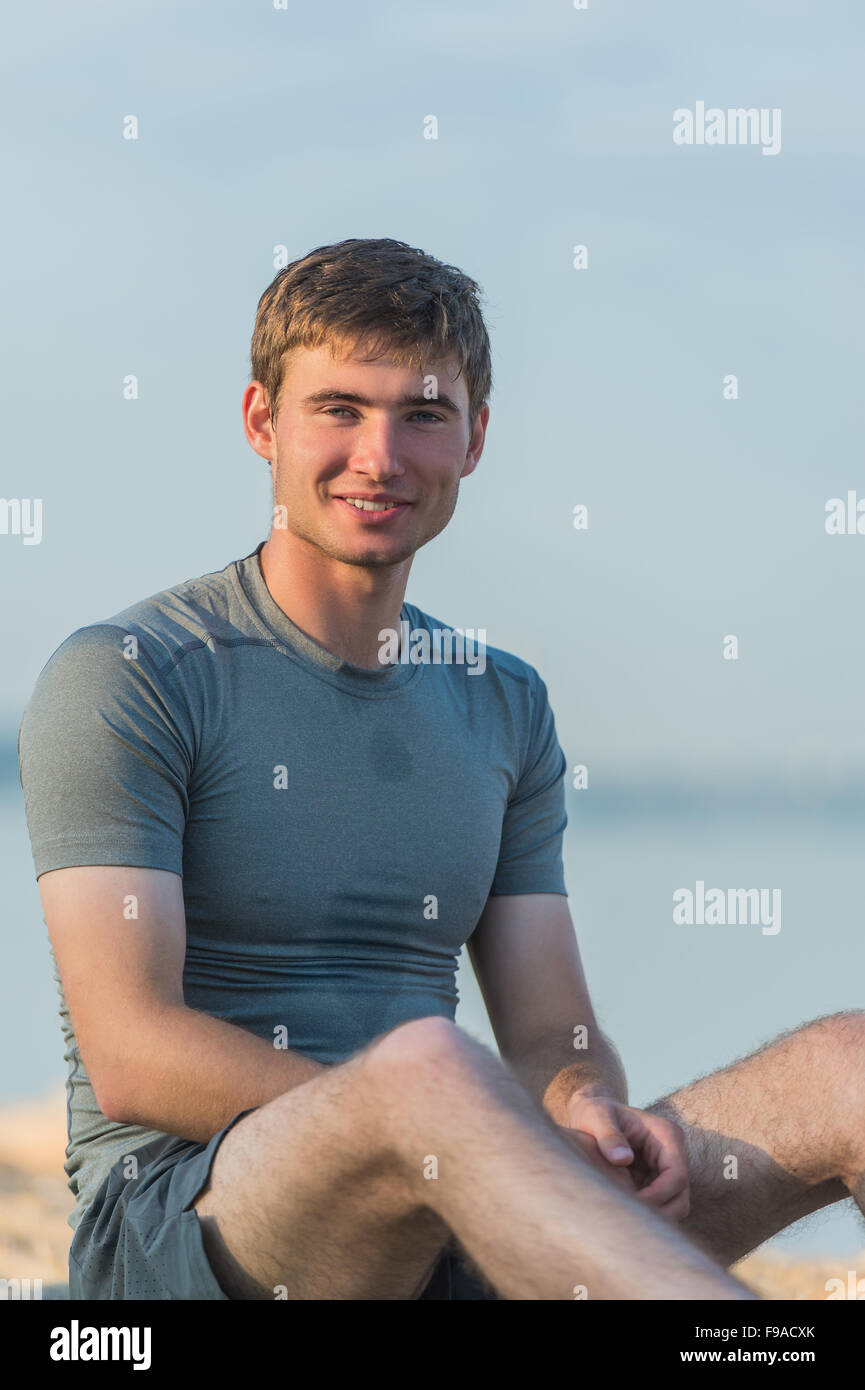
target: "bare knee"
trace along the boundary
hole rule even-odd
[[[402,1024],[377,1038],[369,1045],[362,1060],[365,1102],[377,1115],[380,1135],[394,1148],[400,1149],[404,1138],[411,1138],[420,1126],[425,1131],[434,1114],[438,1122],[450,1124],[469,1095],[477,1100],[479,1085],[486,1090],[495,1085],[496,1077],[503,1069],[501,1061],[488,1049],[470,1037],[451,1020],[440,1016],[427,1016]]]
[[[824,1016],[804,1025],[789,1036],[801,1050],[797,1066],[806,1065],[823,1090],[830,1087],[834,1094],[840,1086],[851,1098],[865,1074],[865,1012],[852,1010]]]
[[[865,1018],[865,1011],[842,1011],[816,1020],[800,1030],[800,1041],[813,1061],[828,1119],[834,1130],[841,1176],[845,1178],[861,1174],[865,1161]]]
[[[435,1015],[411,1020],[394,1028],[373,1041],[366,1054],[367,1068],[374,1078],[382,1080],[391,1094],[397,1094],[402,1084],[417,1088],[427,1081],[442,1082],[451,1074],[501,1065],[497,1058],[487,1049],[470,1037],[449,1018]]]
[[[841,1061],[861,1061],[865,1052],[865,1011],[849,1010],[820,1018],[807,1025],[804,1031],[811,1036],[814,1045],[822,1047],[831,1057]]]
[[[804,1039],[812,1050],[829,1082],[835,1079],[840,1084],[848,1083],[848,1094],[862,1096],[865,1079],[865,1011],[844,1011],[815,1020],[803,1030]]]
[[[462,1039],[466,1037],[452,1019],[443,1016],[431,1015],[411,1020],[396,1027],[383,1034],[371,1044],[371,1054],[388,1061],[433,1059],[448,1054],[451,1050],[460,1046]]]

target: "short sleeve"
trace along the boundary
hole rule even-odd
[[[137,647],[120,628],[106,624],[79,629],[63,642],[42,669],[20,723],[18,737],[19,773],[36,876],[57,868],[90,865],[121,865],[160,868],[182,874],[184,833],[193,756],[190,724],[165,692],[169,677],[160,677],[160,664],[144,643]]]
[[[567,896],[562,859],[563,836],[567,821],[564,780],[567,762],[558,740],[545,684],[533,668],[529,668],[531,697],[530,730],[527,752],[519,778],[505,812],[498,863],[490,892],[491,896],[530,893],[555,893]]]

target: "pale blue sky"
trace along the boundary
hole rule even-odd
[[[824,535],[825,500],[865,484],[861,455],[862,189],[862,27],[853,5],[636,3],[451,5],[253,4],[51,3],[8,16],[2,58],[4,181],[3,495],[43,497],[42,545],[0,536],[5,675],[0,721],[9,736],[45,659],[71,629],[249,551],[267,533],[269,472],[244,441],[239,414],[256,300],[273,275],[272,246],[285,243],[292,257],[345,236],[394,235],[463,267],[485,288],[496,383],[485,455],[447,532],[417,556],[407,596],[448,623],[486,628],[489,641],[533,660],[547,680],[567,755],[612,778],[657,769],[840,778],[864,768],[860,600],[865,538]],[[782,153],[768,158],[754,147],[674,147],[671,112],[697,101],[782,109]],[[739,662],[721,660],[721,639],[732,631],[741,641]],[[589,503],[590,532],[572,530],[572,506]],[[721,399],[722,376],[739,375],[740,400]],[[571,246],[589,245],[589,270],[572,270]],[[134,371],[142,397],[124,402],[120,382]],[[137,143],[120,138],[127,113],[141,122]],[[423,140],[423,117],[438,116],[439,140]]]

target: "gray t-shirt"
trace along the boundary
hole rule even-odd
[[[417,1016],[455,1016],[457,958],[491,894],[566,893],[562,864],[565,766],[544,684],[533,666],[501,650],[485,647],[483,664],[405,661],[370,671],[342,660],[299,631],[271,596],[260,568],[260,545],[246,558],[147,598],[111,618],[80,628],[59,646],[40,673],[19,728],[19,765],[36,874],[71,866],[128,864],[182,874],[187,933],[183,986],[186,1004],[325,1063],[338,1063],[385,1031]],[[67,1174],[77,1203],[69,1222],[75,1228],[113,1163],[161,1134],[104,1118],[87,1077],[58,977],[68,1076]],[[412,631],[447,627],[407,602],[400,615]]]

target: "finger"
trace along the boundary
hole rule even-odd
[[[659,1214],[667,1219],[678,1222],[685,1220],[690,1215],[690,1197],[688,1193],[683,1193],[661,1207],[656,1208]]]
[[[679,1138],[675,1133],[656,1132],[648,1125],[636,1138],[634,1145],[637,1156],[637,1166],[645,1170],[645,1175],[651,1180],[670,1173],[678,1175],[684,1184],[687,1184],[689,1171],[688,1160]]]
[[[621,1109],[617,1103],[600,1099],[585,1101],[574,1113],[572,1122],[577,1129],[592,1135],[604,1159],[615,1165],[626,1165],[633,1161],[635,1151],[623,1129],[623,1116],[627,1117],[627,1111]]]
[[[628,1109],[619,1110],[616,1117],[624,1142],[630,1146],[638,1162],[642,1162],[651,1173],[657,1172],[661,1165],[666,1148],[659,1140],[658,1136],[646,1125],[642,1114]]]
[[[624,1130],[624,1124],[627,1118],[627,1111],[614,1102],[601,1099],[596,1101],[587,1100],[573,1113],[572,1122],[574,1129],[592,1135],[604,1160],[615,1165],[627,1165],[633,1161],[635,1152]]]
[[[632,1189],[634,1185],[630,1175],[630,1168],[621,1164],[614,1165],[610,1163],[601,1151],[593,1135],[586,1131],[567,1131],[578,1152],[596,1168]]]
[[[641,1188],[638,1193],[639,1198],[651,1205],[661,1207],[689,1191],[687,1172],[683,1172],[674,1166],[664,1170],[647,1185]]]
[[[598,1146],[606,1160],[615,1165],[627,1165],[634,1161],[634,1150],[622,1131],[616,1126],[610,1123],[602,1124],[592,1132]]]

